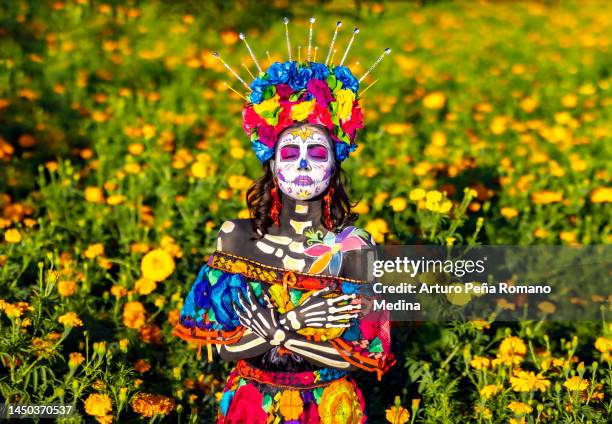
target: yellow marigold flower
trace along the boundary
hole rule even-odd
[[[379,218],[370,221],[365,225],[365,230],[371,234],[373,238],[376,243],[382,243],[384,240],[385,234],[389,233],[388,223],[383,219]]]
[[[406,209],[407,205],[407,202],[405,198],[401,197],[395,197],[389,201],[389,205],[390,205],[394,212],[401,212]]]
[[[61,280],[57,285],[58,293],[63,297],[67,297],[71,296],[76,292],[77,288],[76,282],[72,280]]]
[[[66,327],[79,327],[83,326],[83,323],[76,313],[72,312],[68,312],[58,318],[58,322]]]
[[[434,191],[428,191],[426,194],[426,200],[429,202],[440,202],[442,199],[442,193],[436,190],[432,190]]]
[[[549,234],[549,232],[545,229],[541,228],[537,228],[533,233],[535,237],[540,238],[546,238]]]
[[[5,313],[9,319],[19,318],[22,314],[23,313],[21,309],[17,306],[13,304],[7,303],[5,302],[4,306],[3,308]]]
[[[609,339],[605,337],[598,337],[596,340],[594,345],[597,350],[603,353],[612,353],[612,339]]]
[[[566,387],[569,391],[581,391],[586,390],[589,386],[589,381],[588,379],[584,379],[579,376],[573,376],[565,381],[562,386]]]
[[[569,93],[562,97],[561,102],[564,107],[568,108],[572,108],[576,107],[577,103],[577,96],[574,94]]]
[[[125,338],[120,340],[119,341],[119,347],[122,352],[127,352],[129,344],[129,340]]]
[[[559,202],[563,200],[563,195],[561,192],[545,191],[541,191],[539,192],[535,192],[531,194],[531,198],[534,204],[547,204]]]
[[[561,231],[559,234],[559,238],[567,243],[575,243],[577,239],[577,236],[575,232],[571,231]]]
[[[230,150],[230,155],[232,158],[240,160],[243,159],[243,158],[245,154],[245,150],[241,147],[232,147]]]
[[[426,196],[426,191],[421,188],[417,188],[410,191],[409,196],[410,200],[414,201],[418,201],[422,199]]]
[[[104,254],[104,245],[101,243],[94,243],[96,244],[89,245],[86,250],[85,249],[84,255],[86,258],[93,259]]]
[[[110,196],[107,198],[107,204],[112,206],[121,204],[125,202],[126,198],[124,195],[119,194],[115,194]]]
[[[494,117],[490,124],[490,130],[493,134],[498,135],[500,135],[506,132],[507,128],[508,120],[506,117],[502,116],[498,116]]]
[[[370,208],[368,204],[365,200],[361,200],[353,209],[352,207],[352,212],[359,214],[366,214],[370,212]]]
[[[86,187],[84,191],[84,196],[86,201],[92,203],[104,203],[105,199],[104,194],[101,188],[92,186],[90,187]]]
[[[433,92],[426,95],[423,99],[423,104],[425,108],[430,109],[435,109],[433,110],[441,109],[445,105],[446,99],[445,95],[441,92]]]
[[[73,352],[69,354],[69,359],[68,363],[70,368],[75,368],[81,364],[83,361],[84,363],[85,357],[79,352]]]
[[[480,356],[476,356],[470,361],[470,365],[477,370],[489,368],[491,366],[491,362],[489,358],[484,357]]]
[[[13,228],[6,231],[4,237],[6,242],[15,244],[21,242],[22,238],[21,234],[18,229]]]
[[[146,319],[146,310],[144,306],[140,302],[136,301],[128,302],[124,305],[123,314],[123,322],[126,327],[133,329],[139,329],[145,325]]]
[[[501,215],[508,219],[511,219],[516,217],[519,213],[517,209],[512,207],[502,207],[500,211]]]
[[[145,417],[152,417],[158,415],[167,415],[175,409],[175,402],[172,398],[161,395],[146,393],[140,393],[136,394],[132,400],[131,405],[135,412]]]
[[[590,196],[591,203],[607,203],[612,202],[612,187],[600,187],[593,190]]]
[[[515,376],[510,376],[510,382],[514,391],[521,392],[529,392],[534,390],[538,390],[542,392],[546,391],[551,384],[551,382],[543,377],[541,373],[536,375],[533,371],[519,371]]]
[[[136,281],[134,285],[134,289],[138,294],[145,295],[152,293],[157,287],[157,283],[155,281],[145,278],[141,278]]]
[[[127,163],[123,168],[126,173],[131,174],[137,174],[141,172],[141,167],[139,164],[135,163]]]
[[[410,414],[408,410],[401,406],[394,405],[390,408],[386,410],[385,418],[389,423],[396,424],[404,424],[408,422],[410,418]]]
[[[508,404],[508,409],[509,409],[514,413],[518,415],[523,415],[531,413],[533,409],[530,405],[526,404],[526,403],[513,401]]]
[[[500,393],[503,387],[500,385],[492,384],[488,384],[483,387],[479,392],[481,397],[486,400]]]
[[[112,402],[109,396],[104,394],[94,393],[90,394],[84,402],[84,408],[87,414],[98,417],[102,417],[107,415],[108,413],[112,411]]]
[[[511,356],[517,355],[519,356],[523,356],[527,353],[527,348],[523,340],[519,338],[514,336],[504,338],[500,344],[499,351],[500,355]]]
[[[252,183],[251,179],[245,176],[239,175],[232,175],[228,177],[228,183],[229,187],[233,189],[240,190],[248,189]]]
[[[153,281],[159,282],[164,280],[170,276],[175,270],[175,262],[171,255],[166,251],[162,249],[156,249],[147,253],[143,258],[141,262],[141,269],[143,277]]]
[[[114,297],[119,298],[126,296],[124,295],[127,295],[127,290],[125,287],[118,285],[113,285],[110,290]]]
[[[207,178],[214,174],[216,172],[216,168],[215,164],[198,161],[191,164],[191,171],[192,175],[196,178],[202,179]]]
[[[145,149],[145,146],[141,143],[133,143],[128,146],[128,150],[131,154],[136,156],[141,154]]]
[[[474,408],[474,413],[475,413],[477,417],[481,417],[484,419],[488,420],[492,419],[492,414],[491,410],[487,407],[479,405],[475,405]]]

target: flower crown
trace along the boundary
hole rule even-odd
[[[337,22],[335,30],[326,59],[324,63],[316,62],[317,46],[312,50],[312,35],[315,19],[311,18],[306,62],[301,60],[301,45],[298,49],[298,61],[293,61],[288,26],[289,19],[284,18],[285,30],[289,60],[285,62],[275,62],[264,72],[252,51],[244,34],[240,34],[259,72],[249,86],[215,51],[214,56],[221,60],[226,69],[232,73],[250,93],[248,99],[229,86],[227,86],[246,101],[243,110],[243,127],[250,139],[257,158],[263,163],[273,157],[275,147],[279,134],[285,129],[299,122],[305,122],[321,125],[328,129],[335,146],[335,153],[337,160],[342,161],[356,148],[355,138],[357,129],[363,128],[363,115],[359,103],[358,91],[362,80],[381,62],[385,55],[391,53],[388,47],[359,80],[343,64],[359,30],[355,28],[339,65],[333,66],[333,57],[336,51],[333,47],[342,21]],[[361,95],[377,81],[375,81],[362,91]],[[315,51],[311,62],[311,50]]]

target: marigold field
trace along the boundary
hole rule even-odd
[[[386,46],[393,52],[365,82],[379,81],[363,95],[366,127],[357,138],[360,148],[345,164],[362,226],[380,243],[495,244],[611,244],[612,188],[612,15],[607,1],[488,2],[294,2],[279,0],[271,2],[29,1],[15,0],[0,6],[0,399],[5,403],[70,403],[78,413],[64,422],[211,422],[229,367],[171,335],[184,298],[202,263],[213,250],[218,227],[226,219],[246,216],[244,193],[261,169],[241,128],[242,100],[222,83],[241,88],[210,53],[216,49],[246,77],[242,62],[255,69],[237,34],[246,31],[261,62],[285,58],[283,15],[291,16],[294,44],[307,37],[309,16],[317,16],[315,42],[325,54],[337,18],[346,23],[338,41],[343,46],[353,25],[362,29],[346,63],[360,76]],[[396,323],[393,334],[397,365],[379,382],[371,375],[359,374],[372,422],[413,423],[606,423],[612,415],[612,326],[603,312],[601,321],[561,322],[500,322]],[[609,312],[610,298],[574,299],[598,302]]]

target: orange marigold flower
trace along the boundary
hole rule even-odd
[[[175,402],[173,398],[161,395],[141,392],[134,396],[131,402],[131,406],[135,412],[145,417],[152,417],[158,415],[167,415],[175,409]]]
[[[83,326],[83,321],[79,318],[77,314],[73,312],[68,312],[58,318],[58,322],[66,327],[79,327]]]
[[[136,301],[128,302],[124,305],[123,314],[123,322],[126,327],[134,329],[139,329],[145,325],[146,319],[146,310],[144,306],[140,302]]]
[[[156,288],[158,284],[154,281],[146,278],[141,278],[136,281],[134,285],[134,289],[138,294],[145,295],[152,293]]]
[[[75,281],[71,280],[61,280],[57,285],[58,293],[63,297],[67,297],[71,296],[76,292],[77,288]]]
[[[68,363],[70,368],[75,368],[82,363],[85,359],[85,357],[79,352],[73,352],[69,354],[69,359]]]
[[[531,198],[534,204],[548,204],[563,201],[563,193],[559,192],[547,191],[541,191],[539,192],[535,192],[531,194]]]
[[[147,360],[143,359],[138,359],[134,364],[134,369],[138,372],[142,374],[150,370],[151,369],[151,365]]]
[[[87,414],[98,417],[102,417],[107,415],[108,413],[112,411],[112,402],[109,396],[103,394],[93,393],[95,394],[90,394],[84,402],[84,407]]]
[[[96,244],[89,245],[86,250],[85,249],[84,255],[86,258],[93,259],[104,254],[104,245],[101,243],[94,243]]]

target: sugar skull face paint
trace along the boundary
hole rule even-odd
[[[273,165],[274,173],[280,189],[285,195],[298,200],[309,200],[324,192],[329,185],[334,168],[334,154],[332,148],[332,142],[324,131],[314,126],[307,125],[284,132],[278,142]]]

